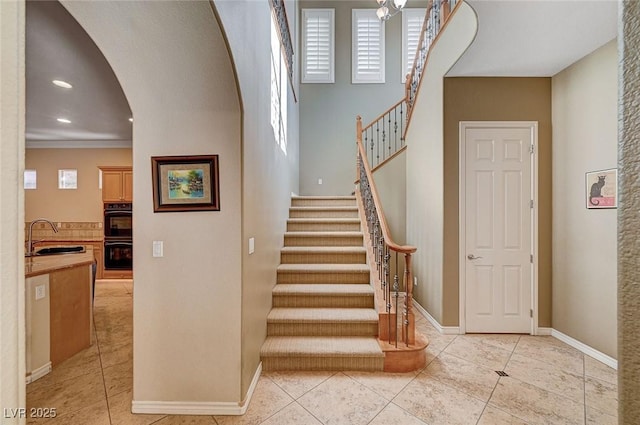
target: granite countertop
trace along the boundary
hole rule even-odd
[[[92,251],[88,251],[84,253],[63,254],[43,256],[27,257],[25,259],[25,277],[32,277],[38,275],[47,274],[53,271],[90,264],[94,262],[94,256]]]

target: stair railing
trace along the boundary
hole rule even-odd
[[[430,48],[446,22],[456,4],[460,0],[429,0],[427,11],[425,15],[412,70],[407,76],[405,87],[405,97],[367,125],[362,128],[362,137],[366,151],[366,156],[373,171],[405,149],[405,140],[415,101],[421,82]]]
[[[363,132],[361,117],[357,116],[357,133],[356,134],[358,150],[357,160],[358,182],[359,189],[358,196],[366,220],[369,239],[378,280],[386,314],[386,323],[381,323],[380,339],[388,339],[389,344],[394,344],[397,348],[399,341],[408,346],[415,343],[415,322],[412,303],[413,293],[411,266],[411,256],[416,251],[416,247],[405,245],[400,245],[394,242],[391,236],[373,178],[362,136]],[[400,305],[400,295],[403,291],[403,305]]]

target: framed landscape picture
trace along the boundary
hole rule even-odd
[[[195,156],[163,156],[151,157],[152,165],[153,196],[154,202],[154,212],[201,211],[220,211],[219,184],[218,155],[197,155]]]
[[[586,205],[587,209],[617,208],[618,197],[617,194],[617,169],[612,169],[588,172],[586,174]]]

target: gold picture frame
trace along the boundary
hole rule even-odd
[[[154,212],[216,211],[220,211],[218,155],[194,155],[190,156],[151,156],[154,208]]]

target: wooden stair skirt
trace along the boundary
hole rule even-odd
[[[417,335],[416,342],[409,350],[378,339],[378,335],[388,336],[388,321],[384,312],[380,317],[375,307],[375,291],[371,284],[370,269],[366,262],[366,251],[355,197],[351,196],[333,197],[293,197],[281,257],[281,263],[277,271],[277,283],[272,291],[273,307],[267,318],[267,338],[261,349],[262,370],[316,370],[407,371],[422,368],[426,361],[426,338]]]

